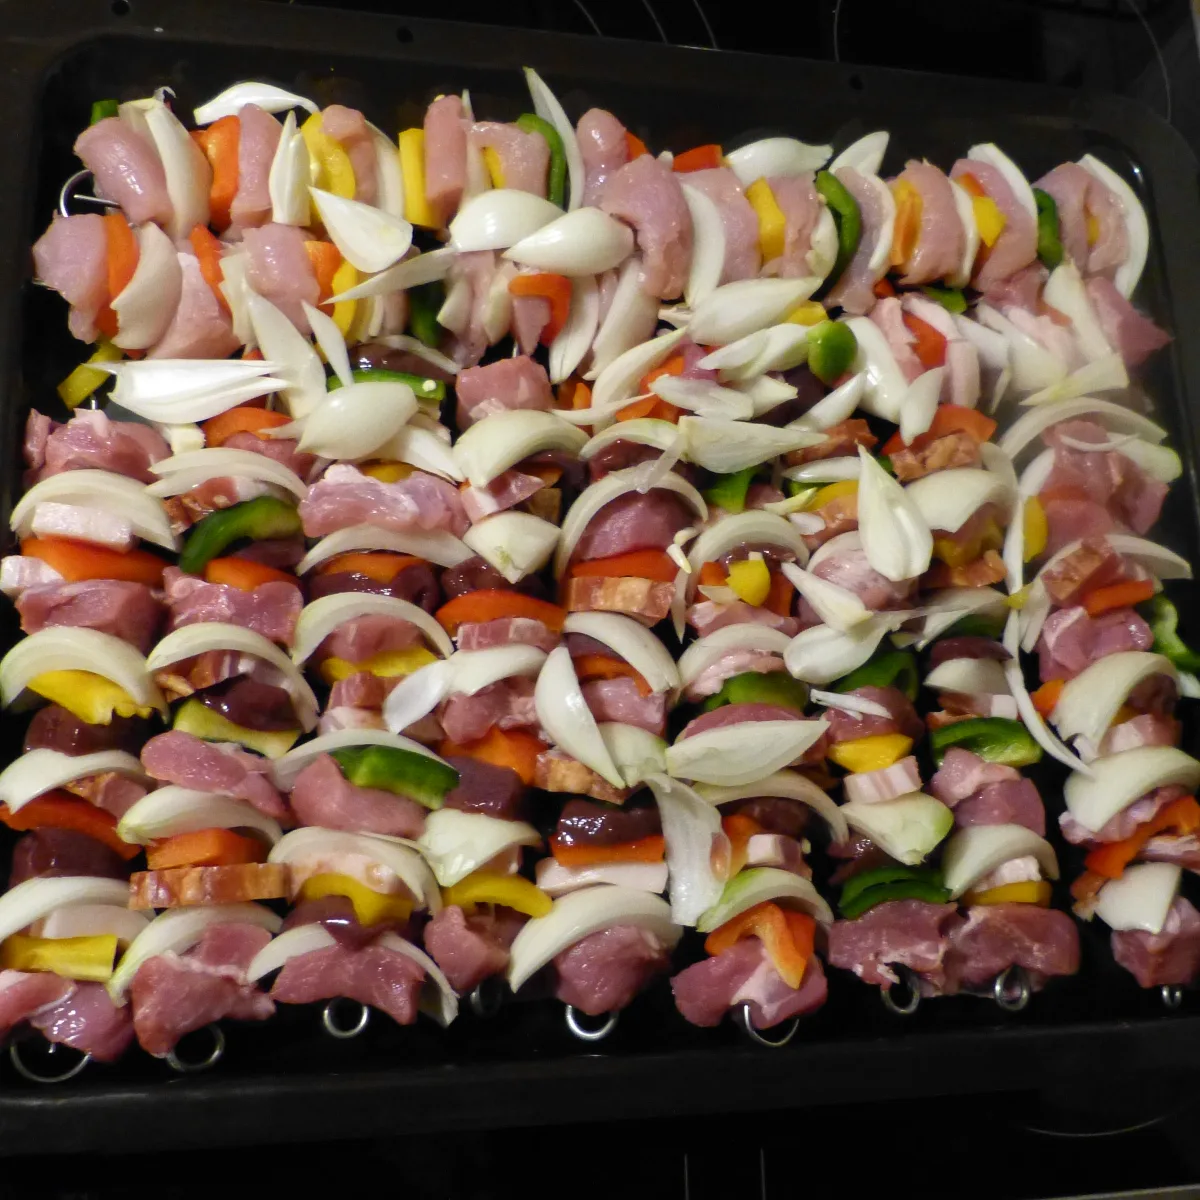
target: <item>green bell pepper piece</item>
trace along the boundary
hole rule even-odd
[[[441,809],[446,795],[459,783],[459,773],[446,763],[416,752],[378,745],[348,747],[330,752],[347,780],[355,786],[386,791],[413,800],[431,810]]]
[[[944,638],[954,637],[977,636],[994,639],[1000,638],[1003,632],[1004,624],[1003,619],[977,614],[969,614],[953,624],[940,636]]]
[[[728,704],[753,703],[770,704],[803,712],[808,700],[808,686],[784,672],[778,671],[767,673],[749,672],[733,676],[725,681],[720,691],[706,700],[703,705],[703,711],[708,712]]]
[[[717,476],[712,485],[703,490],[703,495],[708,502],[719,507],[731,515],[743,512],[749,487],[758,469],[755,465],[734,473]]]
[[[1033,192],[1037,211],[1037,253],[1040,260],[1050,269],[1056,268],[1063,261],[1064,251],[1060,235],[1057,206],[1053,197],[1041,189],[1034,188]]]
[[[857,250],[861,237],[861,214],[857,202],[852,194],[831,172],[823,170],[816,174],[815,187],[833,213],[838,232],[838,251],[834,266],[829,277],[830,282],[836,282]]]
[[[805,495],[806,499],[811,499],[820,490],[819,486],[795,480],[784,479],[784,488],[789,498]]]
[[[874,906],[891,900],[914,899],[930,903],[946,903],[949,899],[949,891],[944,887],[940,872],[931,868],[912,868],[901,866],[885,866],[862,872],[852,877],[843,887],[838,904],[841,915],[846,919],[857,918]]]
[[[832,386],[836,380],[848,372],[853,364],[857,351],[857,341],[850,327],[843,322],[823,321],[809,328],[807,335],[809,368],[816,377],[828,386]]]
[[[409,326],[411,334],[425,345],[436,349],[441,342],[442,329],[437,320],[437,315],[441,308],[445,298],[444,288],[441,282],[435,281],[408,290],[409,306]]]
[[[1179,615],[1176,606],[1165,595],[1159,594],[1146,603],[1149,610],[1149,623],[1154,636],[1152,651],[1168,658],[1179,670],[1192,673],[1200,672],[1200,654],[1192,650],[1179,636],[1177,630]]]
[[[939,304],[951,313],[958,314],[966,313],[967,307],[967,302],[962,289],[956,288],[927,285],[920,289],[928,298]]]
[[[541,135],[547,143],[550,155],[547,177],[547,199],[553,204],[564,208],[567,166],[564,144],[558,131],[553,124],[534,114],[527,113],[521,115],[515,123],[518,128],[527,133],[535,133]]]
[[[878,652],[863,665],[830,685],[830,691],[847,692],[866,687],[893,687],[900,691],[911,701],[915,701],[919,688],[919,680],[915,656],[910,651],[893,649]]]
[[[94,125],[105,119],[119,115],[119,105],[115,99],[106,99],[93,102],[90,113],[89,125]]]
[[[940,767],[947,749],[957,746],[971,751],[986,761],[1019,768],[1034,764],[1042,758],[1042,749],[1020,721],[1005,718],[983,717],[963,720],[934,730],[930,733],[930,747],[936,764]]]
[[[440,404],[446,394],[446,384],[441,381],[409,373],[375,368],[359,368],[352,371],[353,382],[394,382],[408,384],[420,402]],[[335,375],[331,375],[327,382],[327,391],[332,392],[342,387],[341,380]]]
[[[233,543],[242,539],[260,540],[293,536],[302,533],[302,524],[294,505],[270,495],[264,495],[209,514],[195,525],[188,536],[179,560],[180,569],[189,574],[199,574],[210,560],[219,556]]]

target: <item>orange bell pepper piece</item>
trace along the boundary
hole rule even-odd
[[[698,580],[699,584],[705,586],[724,586],[727,580],[727,571],[717,562],[707,562],[701,565]]]
[[[485,622],[506,617],[524,617],[540,621],[554,632],[560,632],[567,614],[560,606],[516,592],[500,589],[483,589],[459,595],[441,607],[434,616],[453,637],[461,625]]]
[[[645,143],[636,135],[626,130],[626,141],[628,156],[628,161],[632,161],[637,158],[649,153],[648,149]]]
[[[1167,805],[1151,819],[1140,826],[1129,837],[1117,842],[1101,844],[1089,852],[1085,859],[1086,870],[1109,879],[1119,878],[1151,837],[1165,830],[1175,830],[1182,834],[1194,833],[1200,826],[1200,805],[1192,796],[1184,796]]]
[[[156,841],[149,846],[146,853],[148,869],[158,870],[189,866],[222,866],[265,862],[268,850],[259,839],[221,828],[211,828],[177,835]]]
[[[535,779],[537,758],[547,747],[540,739],[525,730],[502,730],[494,725],[484,737],[468,743],[455,743],[445,739],[439,746],[438,752],[442,757],[457,756],[472,758],[499,767],[511,769],[520,777],[526,786],[531,786]]]
[[[1147,579],[1119,583],[1091,590],[1082,597],[1081,602],[1089,615],[1094,617],[1116,609],[1133,607],[1152,598],[1154,594],[1154,582]]]
[[[220,287],[223,277],[221,265],[221,244],[208,228],[201,226],[196,226],[189,235],[189,241],[197,258],[202,275],[221,307],[228,313],[229,307]]]
[[[652,550],[642,550],[600,559],[591,560],[575,564],[568,573],[572,577],[632,577],[649,579],[658,582],[673,582],[679,569],[673,560],[664,551]]]
[[[202,423],[207,447],[219,447],[238,432],[250,432],[263,439],[263,431],[288,424],[293,419],[284,413],[259,407],[243,405],[228,410]]]
[[[247,559],[231,556],[211,559],[204,567],[204,578],[209,583],[226,585],[249,592],[266,583],[283,582],[299,588],[299,580],[293,575],[285,571]]]
[[[1062,679],[1053,679],[1048,681],[1031,694],[1035,708],[1043,718],[1048,718],[1056,706],[1060,697],[1066,681]]]
[[[923,208],[923,200],[917,188],[905,179],[892,186],[896,204],[896,213],[893,230],[893,239],[890,256],[890,265],[899,267],[908,262],[914,253],[919,240]]]
[[[390,552],[348,552],[335,556],[316,567],[316,574],[353,573],[363,575],[378,583],[389,584],[401,570],[425,561],[417,557]]]
[[[748,842],[752,836],[763,832],[762,826],[751,818],[737,813],[722,817],[721,826],[730,843],[730,861],[727,877],[731,878],[745,866],[748,858]]]
[[[231,219],[231,207],[238,190],[239,176],[240,119],[234,114],[219,119],[205,129],[194,132],[193,136],[213,168],[209,199],[210,215],[213,226],[222,232],[229,226]]]
[[[118,322],[116,314],[110,307],[112,301],[123,291],[135,273],[139,256],[138,242],[130,224],[121,212],[109,212],[103,216],[106,244],[106,263],[108,302],[102,306],[95,319],[96,328],[107,337],[114,337],[118,331]]]
[[[814,951],[815,920],[807,914],[784,910],[772,902],[765,902],[752,907],[708,935],[705,942],[705,952],[714,957],[731,947],[744,937],[757,936],[763,943],[769,957],[780,976],[789,987],[798,988]]]
[[[510,282],[508,290],[513,296],[532,296],[546,299],[550,306],[550,319],[542,330],[539,340],[543,345],[550,345],[565,325],[569,315],[572,291],[570,278],[554,273],[517,274]]]
[[[583,654],[573,661],[577,677],[581,681],[629,678],[634,681],[640,696],[648,696],[652,694],[652,690],[642,675],[627,663],[622,660],[606,654]]]
[[[117,835],[116,817],[84,800],[56,788],[29,802],[15,812],[11,812],[6,805],[0,805],[0,819],[8,828],[21,832],[44,828],[57,828],[85,834],[109,848],[127,862],[140,854],[141,847],[126,842]]]
[[[69,582],[97,579],[106,579],[143,583],[153,587],[161,587],[164,569],[168,564],[150,552],[138,549],[122,552],[88,543],[62,538],[28,538],[20,544],[22,555],[39,559],[53,568]]]
[[[782,572],[777,570],[771,572],[771,586],[767,598],[764,602],[763,607],[779,616],[787,617],[791,615],[795,588]]]
[[[591,407],[592,397],[591,389],[587,383],[581,380],[569,379],[559,385],[557,393],[558,407],[563,409],[578,410],[584,410]]]
[[[944,365],[947,346],[947,338],[933,326],[918,317],[906,313],[903,318],[905,325],[916,339],[912,349],[924,368],[929,369]]]
[[[717,144],[703,144],[675,156],[673,160],[672,168],[675,172],[684,173],[721,167],[723,160],[723,154],[722,147]]]
[[[324,305],[333,294],[333,278],[342,262],[342,255],[332,243],[316,240],[309,240],[304,243],[319,288],[318,305]]]
[[[938,439],[954,432],[965,432],[979,444],[990,440],[997,428],[997,422],[977,410],[955,405],[940,405],[936,410],[930,429],[916,438],[908,448],[916,450],[922,449]],[[897,430],[884,445],[882,451],[886,455],[891,455],[907,446]]]
[[[568,868],[614,863],[656,863],[662,861],[665,853],[665,842],[662,835],[652,835],[630,842],[611,845],[563,845],[557,835],[549,839],[550,850],[556,861]]]

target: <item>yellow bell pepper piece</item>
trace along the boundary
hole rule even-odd
[[[458,905],[469,913],[478,904],[500,904],[535,918],[545,916],[552,910],[552,900],[548,895],[529,881],[517,875],[506,875],[482,870],[477,871],[442,892],[445,905]]]
[[[890,766],[907,756],[913,746],[913,740],[905,735],[896,733],[876,735],[840,742],[831,747],[826,756],[843,769],[855,774],[880,770]]]
[[[325,659],[320,665],[320,673],[325,682],[331,685],[360,672],[367,672],[382,678],[390,678],[406,676],[437,660],[435,655],[423,647],[414,647],[407,649],[381,652],[361,662],[351,662],[342,658],[332,657]]]
[[[482,156],[493,188],[502,188],[506,186],[504,178],[503,165],[495,147],[483,147]]]
[[[83,670],[56,670],[42,673],[28,682],[28,689],[65,708],[85,723],[105,725],[111,724],[114,714],[121,717],[149,717],[154,711],[153,707],[140,705],[121,687],[107,678]]]
[[[12,934],[0,944],[0,968],[20,971],[53,973],[72,980],[92,982],[106,982],[112,975],[118,949],[117,935],[97,935],[55,939]]]
[[[769,567],[761,558],[751,558],[730,564],[726,583],[744,602],[756,607],[761,606],[768,597],[771,586],[771,579]]]
[[[207,741],[236,743],[272,759],[279,758],[289,750],[300,735],[300,730],[264,731],[253,730],[237,725],[222,714],[193,698],[184,702],[176,712],[173,727]]]
[[[1052,889],[1051,884],[1045,881],[1027,881],[1003,885],[980,892],[968,893],[964,898],[964,902],[969,905],[991,905],[1005,903],[1027,903],[1047,908],[1051,902]]]
[[[1085,219],[1086,237],[1087,243],[1089,247],[1095,244],[1100,236],[1100,226],[1098,221],[1092,213],[1088,212]]]
[[[827,319],[827,313],[825,308],[819,301],[810,300],[801,303],[784,318],[784,323],[793,323],[804,326],[813,326]]]
[[[341,143],[324,132],[320,112],[312,114],[299,129],[308,150],[314,177],[313,185],[343,198],[354,199],[356,190],[356,182],[350,158]]]
[[[76,367],[57,387],[58,395],[68,409],[75,409],[111,377],[108,373],[88,364],[117,362],[123,358],[123,352],[106,339],[101,338],[96,349],[86,362]]]
[[[405,199],[405,218],[415,226],[428,229],[437,229],[440,224],[426,196],[425,149],[424,129],[418,127],[405,130],[399,134],[398,143],[403,175]]]
[[[989,521],[981,531],[978,536],[966,542],[961,542],[953,538],[935,538],[933,545],[933,556],[944,562],[951,567],[963,566],[976,560],[988,549],[998,549],[1003,543],[1003,534],[994,521]]]
[[[1038,557],[1045,551],[1048,538],[1048,523],[1044,509],[1037,496],[1031,496],[1026,499],[1023,512],[1024,561],[1029,562]]]
[[[308,878],[300,888],[300,897],[305,900],[315,900],[331,896],[342,896],[351,900],[358,922],[366,926],[388,921],[406,921],[411,915],[414,906],[411,899],[399,896],[387,895],[376,892],[352,877],[334,873],[322,873]]]
[[[815,511],[834,500],[852,495],[856,495],[858,490],[858,480],[849,480],[832,483],[818,489],[810,498],[805,507],[810,511]]]
[[[992,199],[986,196],[972,196],[973,212],[982,242],[989,248],[993,247],[1007,224],[1007,219]]]
[[[1006,598],[1005,603],[1008,608],[1014,610],[1020,610],[1024,608],[1029,598],[1031,590],[1031,585],[1026,585],[1014,593],[1012,593]]]
[[[782,256],[786,245],[786,218],[765,178],[761,178],[746,188],[745,195],[755,212],[759,226],[759,246],[762,259],[766,263]]]
[[[386,483],[394,483],[407,479],[413,472],[415,468],[410,464],[389,460],[364,464],[359,467],[361,472]]]
[[[353,264],[344,260],[335,272],[331,280],[332,294],[336,296],[359,284],[359,274]],[[344,338],[348,335],[360,303],[354,300],[336,302],[333,307],[332,318]]]

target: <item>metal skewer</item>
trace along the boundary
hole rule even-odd
[[[775,1038],[769,1038],[753,1026],[751,1006],[748,1000],[733,1011],[733,1019],[743,1034],[758,1045],[773,1049],[779,1049],[789,1044],[794,1037],[799,1027],[800,1021],[798,1017],[793,1017],[784,1028],[786,1032]]]
[[[72,215],[71,202],[99,207],[107,210],[118,209],[119,205],[117,202],[93,195],[79,192],[77,189],[86,181],[91,181],[92,176],[90,171],[83,169],[70,176],[59,191],[58,212],[64,218]]]
[[[881,990],[880,995],[883,1006],[895,1015],[908,1017],[916,1012],[920,1005],[921,997],[916,973],[903,964],[886,964],[898,976],[898,983],[889,984],[887,988]],[[898,1000],[895,993],[898,989],[901,994],[907,993],[907,999]]]
[[[214,1023],[204,1027],[212,1040],[212,1047],[207,1057],[194,1061],[183,1059],[178,1055],[177,1050],[173,1049],[164,1056],[166,1062],[177,1072],[183,1074],[203,1072],[217,1065],[223,1057],[226,1046],[226,1040],[222,1029],[218,1024]]]
[[[566,1025],[574,1037],[585,1042],[599,1042],[608,1037],[616,1027],[619,1019],[619,1012],[611,1012],[607,1014],[604,1024],[597,1028],[588,1028],[581,1023],[580,1018],[583,1014],[572,1005],[564,1005],[564,1013]]]
[[[467,1002],[473,1014],[480,1018],[487,1019],[496,1016],[505,1004],[505,990],[499,977],[491,976],[481,981],[468,995]]]
[[[371,1016],[371,1009],[366,1005],[346,997],[338,997],[327,1002],[322,1011],[322,1025],[328,1035],[340,1040],[348,1040],[358,1037],[368,1028]],[[348,1009],[352,1007],[357,1009],[357,1019],[345,1025],[336,1020],[339,1009]]]
[[[1160,990],[1160,996],[1163,1006],[1171,1011],[1178,1010],[1182,1005],[1184,997],[1184,990],[1182,986],[1177,984],[1163,984]]]
[[[80,1057],[68,1069],[56,1075],[47,1075],[39,1073],[24,1062],[20,1049],[21,1042],[13,1041],[9,1047],[9,1057],[14,1067],[20,1075],[31,1082],[43,1085],[51,1085],[64,1083],[79,1075],[92,1060],[92,1054],[78,1051],[72,1052]],[[44,1053],[47,1058],[62,1053],[70,1048],[40,1039],[45,1047]]]

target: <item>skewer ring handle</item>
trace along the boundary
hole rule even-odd
[[[585,1042],[599,1042],[608,1037],[616,1027],[619,1017],[619,1012],[611,1012],[607,1014],[604,1023],[597,1028],[589,1028],[581,1023],[580,1018],[582,1014],[573,1005],[564,1005],[564,1011],[565,1021],[568,1029],[574,1037]]]
[[[1180,1008],[1183,1002],[1184,994],[1182,986],[1177,984],[1165,984],[1161,986],[1160,993],[1161,1000],[1165,1008],[1172,1011]]]
[[[52,1085],[66,1082],[76,1077],[88,1066],[92,1058],[91,1053],[82,1053],[76,1062],[63,1072],[57,1075],[43,1075],[28,1066],[24,1061],[21,1055],[19,1042],[13,1041],[9,1047],[9,1057],[14,1067],[20,1075],[31,1082],[43,1085]],[[48,1054],[52,1054],[65,1048],[53,1043],[48,1043]]]
[[[473,1014],[477,1017],[485,1019],[496,1016],[505,1004],[500,981],[494,976],[483,979],[468,995],[468,1004]]]
[[[898,977],[899,982],[891,984],[880,993],[882,1003],[893,1015],[904,1016],[912,1016],[921,1004],[921,995],[915,974],[903,964],[888,964]],[[898,1000],[895,993],[899,990],[907,996],[902,1000]]]
[[[226,1041],[224,1033],[219,1024],[212,1023],[205,1027],[212,1039],[212,1048],[205,1058],[194,1061],[181,1059],[174,1048],[164,1057],[172,1069],[179,1073],[196,1073],[208,1070],[220,1063],[226,1048]]]
[[[1032,986],[1027,972],[1020,965],[1011,965],[996,977],[993,987],[993,995],[996,1003],[1003,1011],[1015,1013],[1024,1010],[1028,1005],[1032,995]]]
[[[371,1014],[370,1008],[360,1002],[343,997],[328,1000],[322,1011],[322,1025],[329,1036],[342,1040],[352,1039],[363,1033],[369,1025]],[[338,1012],[343,1009],[347,1011],[357,1010],[357,1019],[344,1026],[337,1019]]]
[[[799,1018],[794,1018],[784,1027],[784,1031],[780,1036],[773,1038],[766,1036],[753,1025],[750,1002],[746,1001],[734,1010],[734,1020],[744,1035],[757,1044],[772,1049],[778,1049],[790,1044],[799,1027]]]

